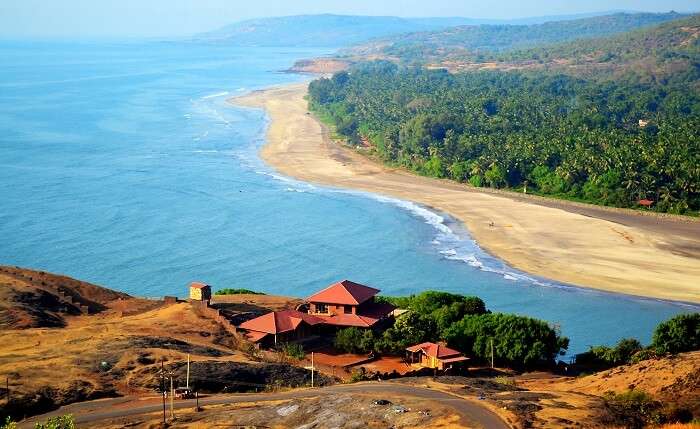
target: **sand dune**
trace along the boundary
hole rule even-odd
[[[231,100],[238,105],[265,109],[271,120],[267,144],[261,151],[262,158],[283,174],[308,182],[367,191],[416,202],[448,213],[464,223],[472,235],[483,248],[520,270],[569,284],[626,294],[687,302],[700,303],[700,223],[692,220],[643,216],[623,211],[483,191],[453,182],[417,176],[401,170],[391,169],[374,162],[353,150],[330,140],[324,128],[313,116],[308,114],[305,100],[306,84],[294,84],[256,92]]]

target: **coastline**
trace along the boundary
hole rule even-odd
[[[278,171],[293,178],[317,184],[367,192],[414,202],[441,211],[462,222],[471,235],[485,251],[523,272],[575,286],[641,297],[698,304],[700,297],[700,223],[632,214],[593,206],[570,204],[564,201],[532,198],[471,188],[455,182],[418,176],[402,170],[383,166],[348,148],[331,141],[324,126],[308,113],[305,99],[307,82],[269,88],[233,98],[230,102],[239,106],[264,109],[270,120],[266,144],[260,151],[261,158]]]

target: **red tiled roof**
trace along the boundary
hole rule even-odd
[[[444,359],[441,359],[443,363],[453,363],[467,361],[470,359],[468,358],[463,356],[460,356],[456,357]]]
[[[337,314],[339,315],[325,316],[319,316],[317,317],[322,318],[324,323],[331,325],[341,326],[356,327],[370,327],[377,323],[379,319],[353,314]]]
[[[367,304],[358,310],[361,312],[358,314],[340,314],[327,316],[321,315],[315,315],[329,325],[363,327],[371,327],[384,317],[390,314],[395,308],[393,305],[385,303],[374,303],[372,304]]]
[[[265,337],[269,335],[269,334],[265,332],[260,332],[253,331],[246,333],[245,336],[249,341],[254,342],[254,343],[259,341]]]
[[[277,334],[294,330],[303,322],[313,326],[324,322],[321,318],[294,310],[286,310],[282,311],[272,312],[245,322],[238,327],[250,331],[262,332],[270,334]]]
[[[456,358],[461,354],[458,350],[451,349],[443,345],[430,342],[426,342],[408,348],[405,350],[415,353],[419,351],[423,351],[426,355],[440,359],[452,358]]]
[[[328,287],[308,298],[307,301],[312,302],[316,302],[332,304],[349,305],[358,305],[368,300],[377,294],[380,290],[346,280],[343,280]]]
[[[649,206],[653,205],[654,201],[646,199],[642,199],[638,201],[638,205],[639,204],[643,206]]]
[[[209,287],[210,286],[206,284],[201,282],[193,282],[190,284],[190,288],[201,289],[207,287]]]

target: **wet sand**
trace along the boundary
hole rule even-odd
[[[306,84],[293,84],[256,92],[230,100],[236,105],[265,109],[271,121],[267,136],[267,143],[261,150],[261,157],[281,173],[307,182],[365,191],[416,202],[447,213],[461,221],[481,247],[522,271],[573,285],[619,293],[670,300],[700,303],[700,224],[697,220],[636,214],[628,210],[612,209],[503,192],[477,189],[451,181],[423,177],[398,169],[389,168],[373,161],[353,149],[331,140],[325,127],[309,114],[305,100]]]

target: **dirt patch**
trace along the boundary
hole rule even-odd
[[[129,295],[117,292],[85,282],[66,277],[39,271],[24,269],[16,267],[0,266],[0,329],[23,329],[37,327],[62,327],[66,325],[65,317],[83,314],[93,314],[108,310],[108,305],[117,301],[131,299]]]
[[[246,402],[222,406],[206,406],[203,412],[196,413],[192,410],[177,412],[177,419],[171,427],[180,428],[226,427],[231,428],[295,428],[299,429],[324,428],[340,428],[377,429],[394,428],[398,429],[419,427],[424,429],[466,427],[459,417],[449,408],[431,401],[407,397],[387,397],[390,403],[376,406],[373,402],[376,398],[370,395],[346,394],[320,394],[312,397],[288,400],[278,400]],[[103,429],[130,427],[155,427],[161,415],[151,415],[97,422],[86,426]]]

